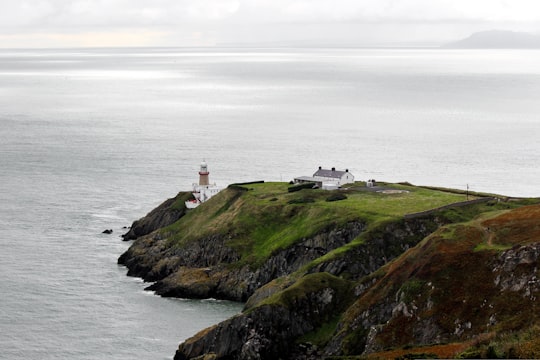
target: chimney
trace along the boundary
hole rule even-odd
[[[319,170],[322,170],[322,168],[323,167],[319,166]]]
[[[349,172],[348,168],[347,170],[346,168],[345,172]]]
[[[334,168],[333,166],[331,170],[334,172],[335,170],[335,166]]]

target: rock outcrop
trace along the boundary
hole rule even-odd
[[[407,219],[396,221],[380,227],[378,231],[370,233],[363,242],[350,247],[349,251],[345,252],[341,255],[330,260],[321,262],[309,270],[310,273],[321,272],[326,272],[338,276],[345,276],[350,279],[358,280],[378,269],[389,261],[400,255],[437,229],[441,225],[449,221],[433,216],[424,216],[423,218]]]
[[[540,263],[540,242],[528,245],[520,246],[516,246],[502,253],[497,260],[492,270],[495,275],[494,285],[502,292],[509,291],[521,293],[523,297],[535,300],[540,292],[540,282],[538,270],[538,266]]]
[[[200,333],[181,344],[174,358],[176,360],[187,360],[210,354],[214,359],[237,359],[241,360],[260,359],[278,359],[291,352],[295,345],[296,338],[315,329],[341,312],[349,301],[350,282],[324,273],[308,275],[293,286],[247,312],[237,316]]]
[[[504,239],[499,234],[499,240],[514,247],[502,252],[493,244],[486,243],[490,238],[475,224],[454,226],[441,229],[407,252],[394,262],[382,268],[380,274],[360,282],[355,289],[358,298],[346,311],[332,338],[323,350],[325,355],[371,354],[392,347],[416,345],[425,346],[429,344],[468,341],[490,332],[516,331],[540,323],[540,314],[537,310],[537,299],[540,294],[538,280],[540,265],[540,226],[530,227],[532,215],[540,225],[540,206],[521,208],[479,224],[483,225],[497,223],[501,234],[508,234]]]
[[[181,192],[174,198],[168,199],[141,219],[134,221],[132,225],[126,233],[122,235],[124,241],[133,240],[150,233],[156,230],[167,226],[175,222],[183,216],[187,210],[184,205],[184,202],[191,197],[191,193]]]
[[[155,283],[148,288],[163,296],[178,297],[205,298],[212,297],[240,301],[245,301],[259,288],[272,280],[292,273],[330,251],[346,244],[359,235],[364,228],[363,224],[355,222],[347,224],[342,227],[326,229],[312,237],[303,240],[289,248],[278,251],[257,268],[249,265],[232,266],[240,260],[239,254],[225,243],[228,238],[218,235],[206,237],[180,248],[167,246],[168,240],[156,232],[138,239],[119,259],[119,263],[128,267],[128,275],[141,277],[146,281]]]

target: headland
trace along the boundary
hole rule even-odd
[[[540,291],[540,199],[512,199],[503,196],[380,182],[368,188],[364,182],[347,183],[336,190],[314,189],[304,184],[254,182],[231,185],[194,209],[185,209],[192,193],[182,192],[134,223],[124,238],[136,240],[118,261],[128,268],[128,275],[140,277],[152,284],[147,288],[162,296],[196,298],[216,298],[246,302],[241,314],[194,335],[179,346],[174,359],[301,359],[370,358],[483,356],[540,357],[540,312],[536,301]]]

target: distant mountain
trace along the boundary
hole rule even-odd
[[[442,47],[447,48],[470,49],[522,49],[540,49],[540,36],[531,33],[497,30],[487,31],[477,32],[462,40],[443,45]]]

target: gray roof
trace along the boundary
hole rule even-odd
[[[314,178],[315,177],[305,176],[299,176],[301,177],[296,177],[295,180],[306,181],[317,182],[320,181]]]
[[[313,176],[315,177],[317,176],[321,177],[334,178],[341,178],[344,174],[349,173],[345,171],[331,170],[324,169],[320,169],[316,171]]]

